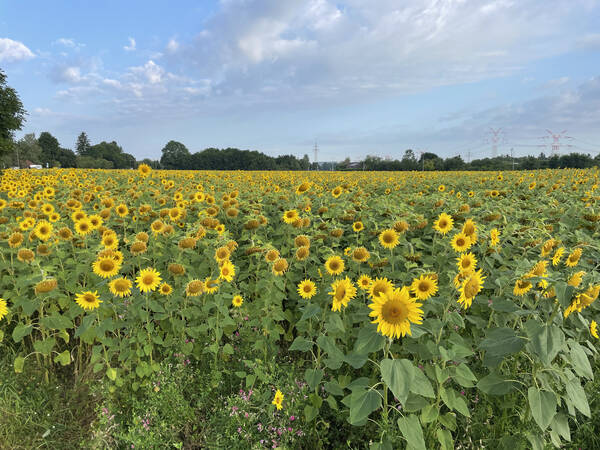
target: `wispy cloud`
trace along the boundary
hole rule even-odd
[[[125,51],[135,51],[136,49],[136,42],[134,38],[130,37],[128,39],[128,45],[126,45],[123,47]]]

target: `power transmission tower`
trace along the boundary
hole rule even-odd
[[[552,142],[550,143],[551,151],[551,157],[559,154],[561,147],[574,147],[569,144],[561,143],[561,140],[572,140],[573,137],[565,135],[566,131],[565,129],[559,133],[554,133],[550,130],[546,129],[548,135],[540,137],[540,139],[547,140],[552,138]]]
[[[486,143],[492,143],[492,158],[497,157],[498,144],[504,144],[506,141],[503,128],[499,128],[495,129],[490,127],[489,131],[488,131],[486,139]]]
[[[319,170],[318,161],[318,146],[316,141],[315,140],[314,151],[314,162],[316,166],[316,170]]]

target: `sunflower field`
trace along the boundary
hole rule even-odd
[[[0,184],[0,347],[14,377],[40,374],[38,390],[48,384],[89,385],[96,410],[84,445],[90,448],[443,448],[600,448],[600,388],[593,376],[600,364],[599,347],[600,242],[599,169],[525,172],[277,172],[159,171],[142,164],[137,170],[4,170]]]

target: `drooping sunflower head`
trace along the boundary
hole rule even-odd
[[[337,255],[333,255],[328,258],[325,263],[325,267],[327,271],[330,275],[338,275],[344,271],[345,265],[343,259]]]
[[[35,253],[29,249],[23,248],[18,251],[17,255],[17,259],[22,262],[26,262],[29,263],[33,261],[35,257]]]
[[[578,287],[581,283],[584,275],[585,275],[585,271],[579,271],[575,273],[574,273],[569,279],[567,284],[574,287]]]
[[[72,231],[67,227],[64,227],[58,230],[58,236],[63,240],[68,240],[72,239],[73,235]]]
[[[223,246],[218,248],[215,250],[215,259],[218,263],[219,262],[227,260],[230,256],[230,251],[228,247],[227,246]]]
[[[52,252],[51,247],[45,244],[39,244],[36,249],[37,254],[41,256],[49,256]]]
[[[204,292],[206,287],[205,283],[203,281],[199,280],[195,279],[197,280],[191,280],[186,286],[185,293],[186,291],[186,296],[191,297],[198,296]]]
[[[577,265],[582,254],[582,248],[577,248],[569,255],[565,261],[565,265],[569,267],[573,267]]]
[[[22,243],[24,239],[24,237],[22,233],[18,232],[14,232],[9,236],[8,241],[8,243],[10,248],[18,248]]]
[[[377,331],[383,335],[393,339],[394,338],[404,337],[406,334],[411,335],[411,323],[422,324],[423,311],[420,309],[421,305],[415,299],[410,297],[408,287],[394,289],[388,293],[373,298],[373,302],[367,306],[371,309],[370,316],[375,319],[371,322],[378,324]]]
[[[352,282],[347,276],[346,278],[337,280],[333,282],[331,286],[332,290],[327,294],[332,295],[332,311],[340,311],[342,306],[347,307],[348,303],[352,299],[356,296],[357,289]]]
[[[270,249],[265,255],[265,259],[268,263],[272,263],[278,259],[280,255],[278,250],[274,249]]]
[[[532,283],[526,279],[520,279],[515,282],[514,290],[513,288],[513,293],[516,295],[521,296],[525,294],[530,290],[533,288]]]
[[[310,245],[310,239],[308,236],[304,235],[299,235],[295,237],[294,242],[294,243],[297,248],[304,247],[309,247]]]
[[[155,268],[148,267],[140,271],[136,281],[137,286],[142,293],[151,292],[155,290],[159,285],[162,280],[159,272]]]
[[[279,276],[283,275],[287,270],[289,266],[287,260],[284,258],[279,258],[273,263],[272,270],[273,274]]]
[[[196,247],[197,240],[195,238],[191,237],[185,237],[187,238],[182,238],[178,243],[178,247],[183,250],[184,249],[192,249]]]
[[[297,260],[302,261],[306,259],[307,259],[310,254],[310,250],[309,247],[301,247],[296,250],[296,254],[295,255]]]
[[[315,283],[309,279],[305,279],[298,284],[297,291],[300,296],[305,299],[310,299],[315,295],[317,291]]]
[[[542,260],[538,262],[534,266],[529,273],[530,276],[535,277],[541,277],[546,276],[546,274],[548,262],[547,260]]]
[[[399,238],[398,234],[395,229],[387,229],[382,231],[379,235],[379,241],[382,246],[387,249],[391,249],[395,248],[398,244]]]
[[[430,275],[422,275],[418,278],[415,278],[412,283],[410,289],[416,298],[420,300],[425,300],[429,298],[435,294],[438,290],[438,280]]]
[[[463,225],[462,232],[471,242],[471,244],[472,244],[476,243],[477,239],[477,227],[475,223],[472,219],[467,219]]]
[[[185,274],[185,268],[183,265],[175,263],[171,263],[168,267],[168,271],[172,274],[176,276],[180,276]]]
[[[352,255],[352,259],[355,261],[360,263],[365,262],[369,259],[370,255],[369,251],[364,247],[360,247],[353,250]]]
[[[55,279],[46,279],[36,284],[35,289],[35,293],[37,294],[50,292],[57,288],[57,280]]]
[[[147,250],[147,246],[145,242],[141,241],[135,241],[130,247],[130,251],[132,255],[137,255],[144,254]]]
[[[211,294],[216,292],[219,288],[219,280],[217,279],[212,279],[209,277],[207,277],[204,282],[204,289],[207,293]]]

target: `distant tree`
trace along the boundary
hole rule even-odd
[[[107,169],[111,169],[114,167],[112,162],[102,158],[94,158],[90,156],[83,156],[78,156],[76,159],[76,163],[78,168],[90,168]]]
[[[116,169],[135,168],[136,166],[136,162],[135,157],[127,153],[124,153],[122,147],[118,145],[116,141],[109,142],[103,141],[98,144],[93,145],[87,150],[83,156],[89,156],[96,159],[102,159],[110,161],[112,163],[112,167]]]
[[[310,160],[308,155],[306,154],[305,153],[301,161],[301,169],[304,170],[309,170],[310,166]]]
[[[41,149],[35,136],[32,132],[31,134],[27,134],[21,139],[14,144],[10,152],[6,154],[2,160],[4,165],[12,167],[25,167],[26,160],[36,164],[40,163]]]
[[[57,139],[53,135],[48,132],[42,132],[38,139],[38,143],[42,150],[41,155],[41,162],[46,165],[53,167],[58,165],[58,157],[60,150],[60,145]]]
[[[443,168],[448,171],[455,170],[461,170],[465,167],[465,163],[461,157],[462,156],[456,156],[454,157],[445,159],[443,163]]]
[[[190,159],[190,152],[183,143],[171,140],[165,146],[162,150],[162,156],[160,162],[162,167],[166,169],[186,169]]]
[[[72,168],[76,167],[76,154],[72,150],[64,148],[60,148],[56,156],[56,159],[58,163],[59,167],[66,168]]]
[[[87,154],[91,146],[91,144],[87,135],[84,131],[78,136],[76,144],[76,153],[81,156]]]
[[[25,119],[26,112],[16,91],[6,84],[6,76],[0,68],[0,157],[9,152],[13,145],[13,140],[14,132],[21,129]]]

